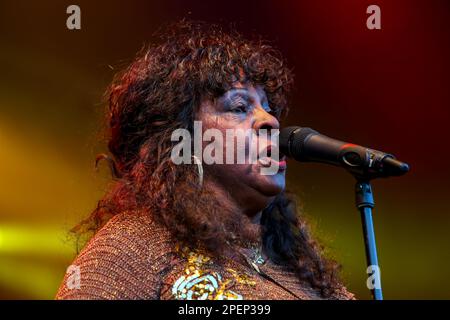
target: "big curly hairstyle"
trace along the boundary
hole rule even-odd
[[[108,147],[112,157],[108,158],[116,177],[111,187],[88,219],[81,224],[95,232],[113,215],[126,210],[145,210],[172,232],[173,236],[182,241],[203,245],[213,253],[220,252],[223,243],[228,243],[240,232],[242,215],[233,208],[217,202],[217,198],[206,188],[199,188],[197,165],[175,165],[171,160],[171,151],[176,143],[171,141],[172,132],[181,127],[191,131],[202,99],[216,99],[228,90],[236,79],[264,86],[271,107],[279,119],[287,113],[287,97],[292,85],[293,75],[278,51],[261,39],[248,40],[235,31],[224,31],[223,27],[197,22],[182,21],[167,29],[161,37],[161,43],[145,47],[128,68],[116,76],[108,92],[109,101],[107,113],[108,133]],[[324,297],[331,297],[339,287],[337,263],[325,258],[320,247],[310,236],[307,223],[298,210],[292,197],[283,192],[261,213],[262,241],[266,253],[274,262],[291,266],[302,281],[319,290]]]

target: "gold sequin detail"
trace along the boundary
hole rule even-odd
[[[207,271],[208,267],[213,265],[213,260],[200,249],[192,250],[187,247],[180,248],[178,245],[177,250],[187,261],[183,275],[176,280],[172,287],[172,294],[176,299],[187,300],[242,300],[243,296],[229,289],[236,282],[240,284],[255,286],[256,282],[248,275],[239,273],[235,270],[230,268],[226,269],[231,275],[232,279],[223,279],[222,275],[214,271]]]
[[[250,275],[242,273],[238,273],[236,270],[229,268],[227,268],[227,271],[231,273],[236,281],[241,284],[245,285],[256,286],[256,283]]]

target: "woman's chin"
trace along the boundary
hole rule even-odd
[[[285,189],[285,177],[283,173],[277,173],[279,174],[271,175],[267,175],[265,176],[261,175],[258,180],[258,191],[262,193],[264,195],[268,197],[272,197],[276,196],[280,193]]]

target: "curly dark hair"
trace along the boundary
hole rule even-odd
[[[223,27],[202,23],[181,21],[164,33],[161,44],[146,47],[126,70],[117,75],[109,91],[109,105],[107,116],[109,127],[109,150],[113,158],[111,166],[118,177],[87,221],[94,231],[98,230],[110,216],[126,210],[146,210],[169,229],[181,241],[201,243],[213,253],[219,252],[222,244],[230,240],[231,234],[239,234],[240,225],[235,208],[224,207],[207,188],[199,188],[197,167],[193,165],[174,165],[171,160],[171,151],[176,143],[171,141],[171,134],[175,129],[184,128],[191,131],[201,100],[205,98],[213,100],[225,93],[237,78],[263,86],[271,106],[278,118],[287,113],[287,96],[293,82],[293,75],[278,51],[261,39],[248,40],[234,30],[226,32]],[[263,242],[264,250],[275,263],[289,264],[296,271],[300,279],[320,291],[324,297],[331,297],[340,286],[337,275],[337,264],[325,258],[320,247],[310,236],[307,225],[291,197],[284,191],[262,212]]]

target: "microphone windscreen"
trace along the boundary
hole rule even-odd
[[[311,134],[318,134],[318,132],[310,128],[306,127],[291,126],[281,129],[279,138],[280,144],[280,148],[281,152],[287,156],[296,158],[294,159],[300,160],[304,143],[307,137]]]

